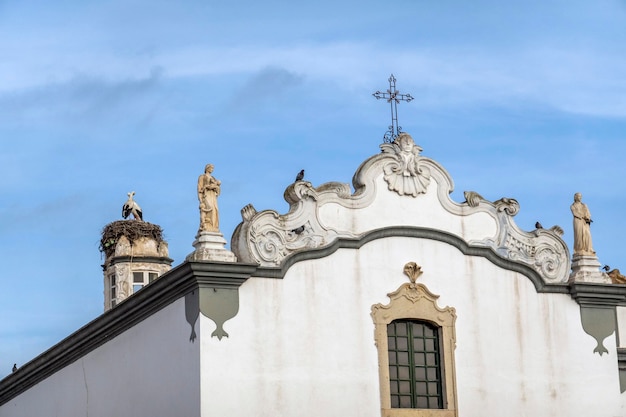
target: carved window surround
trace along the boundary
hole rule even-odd
[[[413,262],[405,264],[405,273],[411,278],[411,283],[405,283],[394,292],[388,294],[390,301],[388,305],[376,304],[372,306],[371,313],[375,326],[375,340],[378,352],[381,402],[381,417],[458,417],[454,355],[456,343],[455,336],[455,326],[456,316],[455,309],[451,307],[439,308],[437,304],[438,295],[431,293],[426,286],[414,282],[421,273],[420,267]],[[416,319],[430,322],[440,328],[441,348],[445,405],[445,409],[421,409],[391,408],[387,329],[387,325],[397,319]]]

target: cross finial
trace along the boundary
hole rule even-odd
[[[401,101],[410,102],[414,98],[409,94],[399,94],[399,92],[396,88],[396,79],[392,73],[389,79],[389,89],[385,92],[376,91],[373,95],[376,99],[386,99],[391,105],[391,114],[392,122],[388,130],[384,135],[384,142],[392,142],[398,136],[401,131],[401,127],[398,125],[397,114],[397,104]]]

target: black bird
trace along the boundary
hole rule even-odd
[[[16,372],[17,370],[18,369],[16,364],[14,364],[12,370],[12,372]]]
[[[605,265],[601,268],[604,270],[608,272],[610,270],[610,266],[609,265]]]
[[[541,229],[543,228],[540,222],[537,221],[535,224],[535,228],[537,229]]]
[[[298,181],[302,181],[304,177],[304,169],[302,169],[297,175],[295,180],[296,182]]]
[[[297,235],[301,234],[304,230],[305,226],[303,225],[295,229],[291,230],[291,232],[296,234]]]

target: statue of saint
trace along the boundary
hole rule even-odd
[[[211,164],[207,164],[205,168],[205,173],[199,176],[197,189],[198,193],[200,216],[200,224],[199,231],[219,232],[219,216],[217,202],[217,198],[220,193],[220,189],[221,181],[214,178],[211,174],[215,167]]]
[[[587,205],[581,202],[582,197],[581,193],[576,193],[574,196],[574,202],[571,206],[571,210],[573,215],[574,241],[574,255],[595,255],[595,252],[592,247],[591,232],[590,233],[591,216]]]

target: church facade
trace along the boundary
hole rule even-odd
[[[466,192],[464,203],[451,200],[453,180],[440,164],[424,156],[409,134],[401,134],[357,168],[352,185],[332,182],[315,187],[307,181],[295,181],[284,192],[291,209],[285,214],[243,207],[242,221],[233,234],[230,252],[224,248],[215,230],[200,231],[189,258],[0,382],[0,417],[61,416],[368,416],[473,417],[496,416],[573,416],[616,417],[626,413],[626,286],[613,284],[594,262],[593,253],[572,257],[558,226],[523,232],[513,221],[520,205],[512,197],[489,202],[475,192]]]

